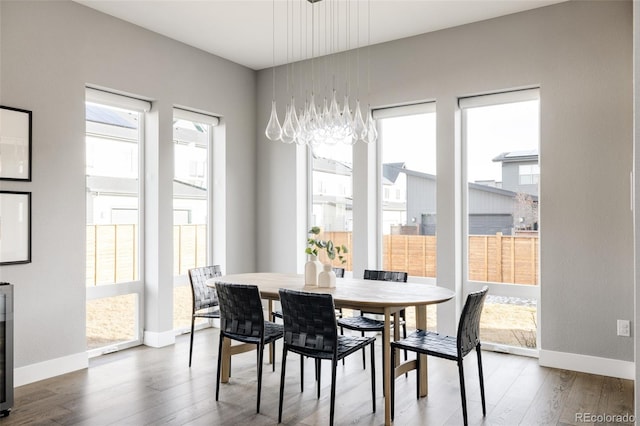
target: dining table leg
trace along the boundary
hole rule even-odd
[[[390,343],[391,329],[390,325],[391,315],[389,307],[384,307],[384,324],[383,343],[382,347],[384,355],[383,360],[383,382],[385,414],[385,425],[392,425],[391,414],[391,409],[390,386],[391,380],[395,380],[395,366],[391,366],[391,350]]]
[[[427,357],[426,355],[418,354],[420,365],[420,377],[418,378],[419,382],[420,396],[423,397],[427,396],[428,392],[428,374]],[[427,330],[427,317],[426,306],[422,305],[415,307],[416,313],[416,328],[420,330]]]
[[[222,353],[222,361],[221,382],[226,384],[229,380],[230,375],[231,359],[231,339],[227,338],[219,337],[223,338]]]

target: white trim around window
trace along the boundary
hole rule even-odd
[[[376,109],[372,111],[373,118],[377,120],[382,119],[398,117],[421,114],[432,113],[436,112],[436,101],[427,101],[427,102],[403,105]]]
[[[148,112],[151,108],[151,102],[141,99],[125,95],[116,94],[108,91],[87,87],[86,86],[85,94],[86,102],[94,103],[112,107],[121,108],[141,112]]]
[[[504,104],[536,100],[540,99],[539,88],[529,88],[527,89],[516,90],[510,91],[486,94],[482,95],[477,95],[466,97],[462,97],[458,99],[458,104],[461,109],[470,108],[481,107]]]
[[[173,109],[173,114],[175,119],[180,119],[194,122],[198,123],[207,124],[213,126],[217,126],[221,120],[218,117],[189,110],[184,109],[175,107]]]

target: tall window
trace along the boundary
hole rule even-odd
[[[386,270],[407,271],[414,281],[422,277],[428,280],[436,277],[436,220],[437,216],[436,201],[436,115],[434,102],[379,110],[375,111],[375,117],[378,121],[380,130],[379,151],[381,162],[380,190],[381,206],[382,260],[380,267]],[[427,321],[429,329],[436,329],[436,305],[427,308]],[[415,327],[414,309],[408,308],[407,319],[410,327]]]
[[[174,113],[173,128],[174,164],[173,197],[174,265],[174,329],[183,330],[190,329],[191,321],[192,297],[188,279],[188,269],[210,265],[210,227],[209,208],[211,196],[210,191],[210,157],[212,142],[213,126],[217,125],[219,118],[175,108]],[[207,320],[197,319],[196,324],[202,326]]]
[[[467,289],[472,290],[488,283],[491,288],[485,307],[497,315],[485,315],[484,318],[500,318],[495,323],[483,322],[481,328],[483,341],[532,349],[537,349],[537,302],[539,295],[539,223],[538,219],[540,166],[539,161],[539,90],[525,90],[461,99],[460,104],[463,114],[466,173],[467,255],[466,269]]]
[[[330,239],[337,245],[346,245],[348,252],[345,257],[346,263],[342,265],[337,258],[333,262],[334,266],[344,267],[348,271],[352,270],[351,257],[353,221],[353,180],[352,171],[353,163],[352,146],[339,143],[334,145],[319,145],[311,147],[312,165],[312,195],[311,226],[317,226],[321,228],[322,232],[319,238],[324,239]],[[329,259],[320,259],[325,262]]]
[[[428,103],[374,111],[380,127],[381,188],[379,193],[382,197],[382,268],[387,270],[404,271],[415,277],[436,277],[436,123],[435,104]]]
[[[87,296],[87,349],[99,352],[104,348],[127,346],[140,343],[140,306],[142,302],[141,265],[141,220],[140,197],[142,185],[142,148],[144,111],[150,109],[147,102],[90,89],[86,91],[86,209],[87,235],[86,272]]]

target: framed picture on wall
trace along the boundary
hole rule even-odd
[[[31,192],[0,191],[0,265],[5,265],[27,263],[31,262]]]
[[[0,180],[31,181],[31,158],[32,136],[32,112],[30,111],[4,106],[0,106]]]

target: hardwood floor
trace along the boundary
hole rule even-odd
[[[264,368],[261,414],[255,414],[256,382],[255,351],[233,357],[231,382],[221,385],[219,402],[215,402],[215,391],[218,333],[214,328],[196,332],[192,367],[188,368],[189,335],[178,336],[176,346],[157,349],[142,346],[92,359],[88,369],[16,388],[14,407],[10,416],[0,419],[0,425],[168,425],[273,425],[277,424],[281,349],[278,344],[275,374],[267,364]],[[465,358],[469,424],[530,425],[554,425],[585,424],[575,417],[578,413],[621,415],[633,413],[633,381],[539,367],[536,359],[483,351],[487,411],[487,417],[483,419],[482,414],[475,356]],[[396,379],[396,425],[462,425],[462,415],[456,363],[429,357],[429,397],[415,400],[415,372]],[[336,395],[336,424],[380,425],[385,422],[381,378],[377,380],[377,413],[371,413],[370,374],[363,369],[360,354],[348,357],[345,366],[339,365]],[[299,358],[292,354],[288,357],[283,420],[286,425],[328,425],[330,386],[330,369],[326,363],[323,369],[321,398],[316,400],[312,359],[305,363],[305,391],[300,394]],[[377,349],[377,372],[382,372],[379,343]]]

